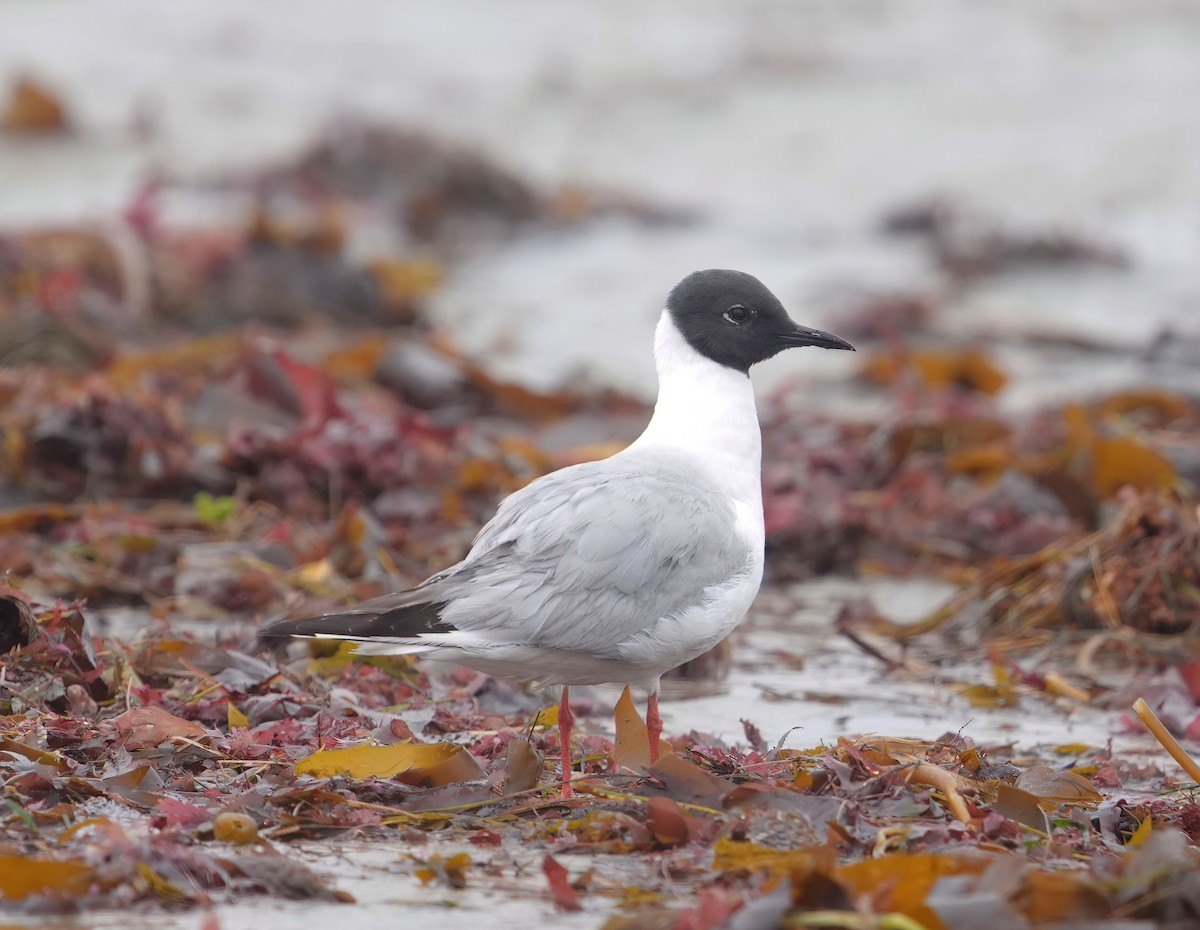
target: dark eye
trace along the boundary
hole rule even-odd
[[[741,305],[733,305],[724,312],[723,317],[725,320],[735,325],[740,325],[745,322],[753,316],[753,312]]]

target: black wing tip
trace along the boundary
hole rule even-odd
[[[438,613],[444,604],[436,603],[396,609],[379,613],[334,613],[311,617],[278,621],[270,624],[257,632],[258,642],[266,647],[277,648],[289,640],[319,637],[361,639],[418,636],[433,633],[449,633],[457,631],[455,627],[440,620]]]
[[[289,639],[296,635],[294,631],[295,621],[288,620],[274,622],[258,630],[256,634],[257,638],[260,642],[274,642]]]
[[[298,621],[292,620],[283,620],[274,622],[258,630],[256,634],[256,643],[259,648],[280,656],[288,643],[295,639],[311,638],[313,634],[306,634],[297,629]]]

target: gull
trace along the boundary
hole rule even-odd
[[[559,714],[562,796],[572,796],[570,685],[618,683],[646,693],[650,761],[657,761],[662,728],[658,699],[661,675],[714,647],[742,621],[760,587],[764,564],[764,519],[761,492],[761,436],[749,369],[786,349],[803,346],[853,350],[841,337],[794,323],[776,297],[757,278],[739,271],[713,269],[693,272],[671,290],[655,330],[654,354],[659,384],[653,418],[630,446],[606,459],[569,466],[541,477],[506,498],[475,538],[466,558],[412,588],[318,617],[278,622],[262,630],[263,637],[337,639],[358,643],[358,654],[413,654],[462,664],[494,676],[562,687]]]

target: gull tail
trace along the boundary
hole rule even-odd
[[[344,640],[361,644],[356,651],[363,655],[394,655],[430,653],[446,647],[446,636],[458,632],[455,627],[440,620],[440,613],[446,604],[436,598],[436,585],[429,585],[367,601],[346,610],[303,619],[278,621],[260,630],[258,634],[260,642],[271,645],[295,638]]]

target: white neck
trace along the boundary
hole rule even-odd
[[[641,436],[629,447],[631,451],[662,446],[692,459],[711,487],[739,503],[753,507],[761,521],[761,435],[751,382],[747,375],[703,357],[689,345],[665,310],[656,329],[654,350],[660,388],[652,419]]]

